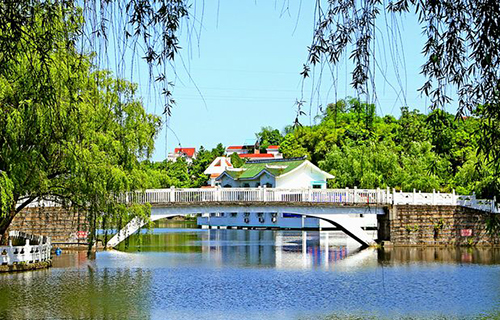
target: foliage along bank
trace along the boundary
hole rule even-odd
[[[136,215],[147,217],[149,213],[147,206],[127,206],[116,201],[116,195],[126,191],[147,188],[138,159],[147,157],[151,154],[160,124],[159,118],[146,112],[141,102],[136,96],[137,86],[126,81],[114,78],[110,72],[98,70],[91,62],[91,55],[80,54],[76,45],[83,26],[81,9],[39,4],[31,12],[33,19],[32,24],[19,30],[0,29],[0,36],[7,37],[6,33],[18,31],[29,35],[11,43],[11,49],[8,56],[0,54],[0,181],[0,244],[8,241],[6,232],[14,216],[38,198],[55,200],[68,207],[81,208],[88,212],[90,230],[89,245],[94,240],[96,228],[101,225],[118,224]],[[45,39],[48,35],[46,51],[30,44],[37,39]]]
[[[454,188],[458,194],[470,194],[474,192],[481,196],[491,198],[498,194],[500,182],[494,174],[493,163],[478,151],[478,141],[481,137],[481,127],[485,121],[476,114],[458,119],[443,110],[436,110],[426,115],[406,107],[401,109],[401,116],[397,119],[390,115],[381,117],[376,114],[374,105],[362,103],[356,99],[346,99],[328,105],[317,124],[310,126],[287,127],[277,142],[284,157],[306,156],[320,168],[336,176],[329,183],[329,187],[336,188],[352,187],[365,188],[389,187],[407,191],[413,190],[450,192]],[[263,128],[258,137],[269,136],[269,132],[276,131],[271,128]]]
[[[458,194],[471,194],[475,192],[479,196],[491,198],[498,194],[500,183],[492,168],[494,164],[477,150],[484,119],[477,115],[457,119],[451,114],[440,110],[436,110],[426,115],[406,107],[401,109],[401,116],[397,119],[390,115],[381,117],[376,114],[374,105],[359,102],[357,99],[345,99],[328,105],[324,113],[316,119],[318,123],[311,126],[287,127],[281,132],[270,127],[264,127],[255,135],[263,150],[269,145],[278,145],[285,158],[306,156],[322,169],[334,175],[335,179],[328,182],[330,188],[383,188],[390,187],[399,190],[410,191],[414,189],[429,193],[433,190],[450,193],[454,188]],[[224,154],[224,147],[220,144],[211,151],[201,148],[197,159],[190,165],[182,159],[175,162],[164,161],[159,163],[142,162],[143,169],[152,177],[150,187],[199,187],[206,184],[208,177],[202,172],[216,157]]]

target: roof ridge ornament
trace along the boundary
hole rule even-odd
[[[266,164],[265,167],[269,169],[285,169],[289,166],[287,165],[272,165]]]

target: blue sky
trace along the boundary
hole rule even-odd
[[[174,62],[175,76],[171,72],[169,80],[175,83],[173,94],[177,103],[168,122],[169,130],[164,127],[157,140],[153,160],[160,161],[177,146],[213,148],[219,142],[226,146],[242,144],[245,139],[253,138],[262,126],[271,126],[280,130],[294,121],[296,113],[295,101],[301,98],[306,101],[305,109],[309,114],[301,119],[302,123],[309,124],[318,112],[318,107],[346,96],[357,96],[349,85],[351,79],[345,63],[333,70],[334,78],[326,68],[320,77],[317,69],[314,77],[305,82],[302,90],[302,79],[300,73],[307,58],[307,46],[311,43],[314,26],[314,1],[263,1],[245,0],[235,1],[221,0],[203,2],[199,1],[192,7],[193,19],[189,22],[195,29],[184,26],[181,33],[182,50]],[[377,90],[377,111],[379,115],[392,114],[399,117],[399,107],[406,105],[425,113],[427,102],[417,91],[424,81],[418,70],[424,61],[420,53],[423,43],[420,28],[412,15],[400,20],[400,40],[397,46],[387,38],[387,26],[391,26],[393,20],[389,17],[379,23],[376,54],[379,65],[376,70],[375,82]],[[160,114],[163,109],[160,94],[150,89],[146,65],[139,63],[132,80],[139,83],[141,96],[148,111]],[[282,8],[288,2],[289,8]]]

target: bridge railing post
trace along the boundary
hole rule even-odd
[[[221,201],[222,199],[222,192],[221,187],[220,185],[216,187],[216,191],[215,200],[217,201]]]
[[[171,186],[170,189],[170,202],[175,202],[175,186]]]
[[[353,202],[354,204],[358,202],[357,199],[358,201],[357,196],[357,186],[355,186],[353,192]]]
[[[376,198],[376,202],[378,205],[381,201],[381,192],[380,188],[377,188]]]

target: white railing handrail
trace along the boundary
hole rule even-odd
[[[12,240],[10,240],[8,246],[0,246],[0,265],[11,265],[21,263],[33,263],[38,262],[47,261],[51,259],[51,245],[50,241],[46,243],[42,243],[35,245],[31,245],[29,240],[26,240],[25,245],[15,246],[12,245]]]
[[[218,202],[305,202],[328,203],[359,204],[398,205],[408,204],[413,205],[446,205],[467,207],[495,213],[500,212],[496,200],[476,199],[475,194],[469,195],[457,195],[454,190],[450,193],[442,193],[434,191],[430,193],[423,193],[419,191],[408,192],[396,191],[390,188],[380,189],[360,189],[356,188],[330,189],[295,188],[292,189],[259,187],[249,188],[224,188],[220,187],[204,188],[179,188],[172,187],[163,189],[147,189],[143,191],[132,191],[117,196],[118,201],[126,203],[149,203],[153,204],[166,203]]]
[[[419,205],[440,205],[463,206],[491,212],[500,212],[495,200],[488,200],[476,199],[475,195],[458,195],[454,193],[442,193],[434,191],[432,193],[412,192],[397,192],[393,189],[360,189],[356,188],[330,189],[297,188],[291,189],[258,187],[254,188],[224,188],[220,187],[208,188],[176,188],[172,187],[167,189],[148,189],[144,191],[128,192],[125,197],[127,201],[143,203],[164,203],[213,202],[306,202],[329,203],[360,204],[383,204],[400,205],[404,204]]]

